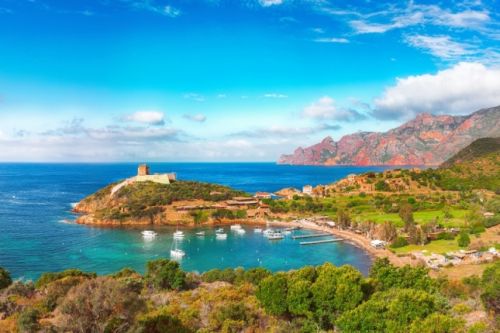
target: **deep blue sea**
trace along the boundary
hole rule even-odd
[[[168,257],[172,242],[172,228],[158,228],[159,237],[149,243],[143,240],[138,229],[120,229],[100,228],[77,225],[73,223],[75,217],[71,212],[71,205],[111,182],[136,174],[137,164],[0,164],[0,266],[8,269],[15,278],[35,279],[43,272],[77,268],[102,274],[114,272],[124,267],[130,267],[143,272],[146,261],[161,257]],[[253,228],[249,228],[244,236],[229,235],[227,241],[216,241],[209,229],[205,238],[196,238],[191,230],[186,231],[188,237],[179,245],[187,254],[180,263],[185,270],[201,272],[214,268],[263,266],[275,271],[296,268],[309,264],[314,265],[328,261],[338,265],[351,264],[366,273],[372,261],[363,251],[347,243],[333,243],[311,246],[300,246],[298,242],[288,238],[278,242],[272,242],[253,232]],[[325,167],[276,165],[272,163],[150,163],[152,172],[176,172],[179,179],[219,183],[250,192],[261,191],[274,191],[291,186],[299,188],[304,185],[328,184],[351,173],[382,170],[382,167]]]

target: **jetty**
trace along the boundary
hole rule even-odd
[[[309,238],[320,237],[331,236],[331,234],[329,233],[318,233],[320,234],[316,234],[302,235],[292,236],[292,239],[300,239]]]
[[[314,241],[300,242],[300,245],[312,245],[325,243],[329,243],[343,241],[343,239],[329,239],[325,240],[320,240]]]

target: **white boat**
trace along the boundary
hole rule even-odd
[[[184,234],[183,231],[179,231],[179,230],[175,232],[174,233],[173,235],[174,239],[182,239],[184,238]]]
[[[224,240],[227,239],[227,233],[217,233],[216,235],[216,239],[220,240]]]
[[[181,259],[184,255],[185,257],[185,252],[182,250],[178,248],[178,239],[174,237],[173,247],[171,248],[170,252],[171,258],[176,259]]]
[[[141,233],[144,238],[149,238],[147,239],[153,238],[157,236],[157,233],[153,231],[149,230],[145,230],[141,232]]]
[[[224,229],[222,228],[218,228],[218,230],[217,228],[215,232],[218,234],[224,233]]]
[[[285,235],[289,235],[293,232],[290,230],[284,230],[283,233]]]
[[[205,236],[205,231],[198,231],[200,232],[196,232],[196,236]]]
[[[263,229],[262,231],[262,228],[254,228],[254,233],[262,233]]]
[[[185,252],[183,250],[179,249],[172,249],[170,252],[172,258],[183,258],[181,257],[185,256]]]
[[[284,238],[284,235],[280,232],[273,232],[271,233],[266,237],[270,240],[280,240]]]
[[[238,230],[237,228],[236,233],[241,235],[246,233],[245,229],[241,228],[239,229]]]
[[[233,225],[232,226],[231,224],[230,229],[234,231],[242,229],[241,225],[237,224]]]
[[[263,232],[264,236],[266,236],[266,237],[270,235],[268,234],[274,233],[274,230],[269,228],[265,229]]]

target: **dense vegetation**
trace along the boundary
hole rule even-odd
[[[166,259],[160,259],[147,263],[146,273],[142,275],[130,269],[125,269],[113,275],[101,276],[76,270],[45,274],[35,283],[12,282],[9,277],[0,290],[0,332],[142,332],[146,333],[193,332],[407,332],[429,333],[494,332],[500,326],[500,261],[486,269],[482,277],[470,277],[461,281],[429,278],[426,269],[407,267],[396,268],[383,258],[375,262],[367,278],[351,266],[336,267],[328,263],[317,267],[307,266],[294,271],[273,273],[263,268],[214,270],[198,275],[182,271],[177,263]],[[468,316],[476,310],[486,314],[476,318]]]

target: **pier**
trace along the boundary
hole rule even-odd
[[[329,233],[320,233],[322,234],[318,234],[302,235],[292,236],[292,239],[300,239],[309,238],[318,237],[331,236],[331,234]]]
[[[326,243],[338,242],[344,240],[342,239],[329,239],[325,240],[312,241],[304,242],[300,242],[300,245],[312,245]]]

